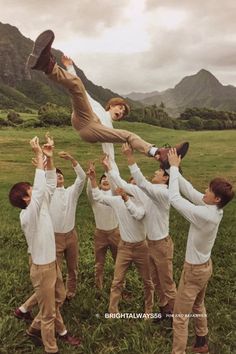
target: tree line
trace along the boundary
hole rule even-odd
[[[173,129],[190,130],[213,130],[236,129],[236,112],[218,111],[207,108],[199,108],[195,107],[191,108],[187,108],[176,118],[172,118],[166,111],[165,106],[162,102],[159,106],[155,105],[144,107],[131,109],[130,115],[125,119],[129,121],[140,122],[162,127]],[[27,120],[21,119],[24,113],[20,113],[13,110],[5,110],[6,116],[0,119],[0,126],[10,126],[33,127],[41,127],[53,125],[56,126],[65,126],[71,124],[71,112],[69,108],[52,103],[47,103],[41,106],[35,114],[35,117]],[[32,113],[34,112],[28,109],[25,113]]]

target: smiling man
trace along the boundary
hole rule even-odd
[[[234,198],[234,192],[230,183],[223,178],[216,178],[211,181],[204,195],[193,188],[193,186],[179,174],[180,159],[177,155],[175,149],[171,149],[168,155],[170,166],[169,196],[171,204],[184,218],[190,222],[184,265],[179,284],[174,306],[173,329],[173,343],[172,354],[185,354],[188,336],[188,327],[189,317],[194,317],[195,323],[196,340],[194,345],[192,351],[196,353],[208,353],[208,346],[206,336],[208,332],[206,311],[204,301],[207,285],[212,273],[211,253],[223,215],[223,207]],[[180,194],[181,192],[187,199],[183,198]]]
[[[51,52],[51,46],[54,40],[54,34],[50,29],[40,34],[35,41],[33,49],[27,60],[27,68],[30,69],[42,71],[53,81],[66,88],[71,94],[73,108],[72,117],[72,125],[79,133],[81,138],[86,141],[92,143],[100,142],[103,143],[123,143],[128,142],[132,148],[140,152],[153,157],[166,165],[166,169],[168,164],[167,154],[170,148],[158,148],[143,140],[137,135],[131,132],[125,130],[115,129],[104,126],[98,116],[93,110],[89,101],[82,81],[77,77],[72,75],[58,66]],[[121,98],[116,98],[108,102],[108,106],[112,119],[118,120],[124,117],[129,111],[129,105]],[[188,150],[189,144],[186,142],[176,146],[177,152],[183,158]]]

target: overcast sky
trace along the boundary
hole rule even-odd
[[[0,0],[1,9],[0,21],[18,27],[23,35],[34,40],[40,32],[46,29],[52,29],[55,33],[56,38],[53,47],[72,57],[74,61],[94,83],[113,90],[118,93],[128,93],[132,91],[145,92],[156,90],[162,90],[173,87],[185,76],[194,74],[202,68],[209,70],[225,85],[229,84],[236,85],[236,0],[86,0],[53,1],[45,0]]]

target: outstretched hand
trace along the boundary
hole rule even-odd
[[[168,153],[168,159],[170,166],[174,166],[179,167],[179,166],[181,162],[181,158],[180,154],[178,157],[177,152],[175,148],[171,148]]]
[[[88,169],[86,173],[87,176],[91,181],[96,179],[96,177],[95,166],[93,162],[89,162]]]
[[[66,160],[72,160],[73,158],[68,152],[64,151],[60,151],[58,154],[60,157]]]
[[[108,154],[104,154],[103,158],[102,159],[102,164],[104,168],[105,171],[108,172],[111,170],[111,164],[109,159],[109,155]]]
[[[30,140],[30,144],[32,148],[32,149],[35,153],[36,155],[39,154],[43,154],[42,150],[39,144],[39,139],[36,135],[34,138]]]
[[[42,150],[45,155],[50,158],[53,156],[54,141],[52,135],[51,137],[48,131],[45,135],[46,141],[46,143],[42,146]]]
[[[133,150],[131,146],[127,143],[123,143],[125,144],[122,144],[122,153],[126,156],[128,157],[133,155]]]
[[[61,61],[64,66],[67,67],[74,64],[73,63],[73,62],[71,58],[63,54],[61,58]]]

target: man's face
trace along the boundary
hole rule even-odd
[[[64,177],[61,173],[57,172],[56,175],[57,173],[57,187],[61,187],[64,186]]]
[[[125,111],[125,106],[123,105],[116,105],[114,106],[110,106],[109,112],[110,112],[112,120],[117,121],[122,119],[124,115]]]
[[[209,186],[205,191],[205,193],[202,199],[203,199],[204,203],[210,205],[216,205],[220,202],[220,198],[215,195],[213,191],[212,192]]]
[[[151,181],[152,181],[153,184],[166,184],[166,183],[168,180],[168,176],[164,175],[164,173],[165,173],[163,169],[159,169],[154,172],[154,175]]]
[[[32,196],[32,189],[33,189],[31,185],[27,191],[28,195],[24,197],[23,198],[23,199],[26,203],[28,206],[30,204]]]
[[[110,184],[107,177],[103,177],[101,180],[100,185],[100,189],[104,191],[106,191],[110,190]]]

